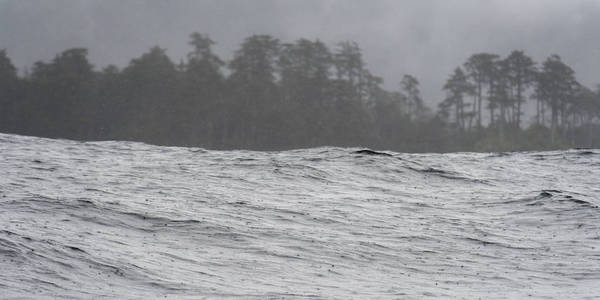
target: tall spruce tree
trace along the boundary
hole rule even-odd
[[[19,81],[17,75],[17,71],[7,54],[6,50],[0,50],[0,130],[11,132],[15,130],[17,126],[15,118],[17,114],[17,110],[19,106],[17,95]]]
[[[280,74],[280,87],[285,109],[283,113],[288,116],[286,129],[289,133],[287,143],[305,147],[318,145],[320,141],[325,141],[330,133],[325,125],[327,121],[327,116],[331,107],[328,97],[330,93],[330,76],[333,60],[331,53],[324,43],[318,40],[314,41],[301,39],[293,43],[283,45],[278,62],[278,66]],[[303,130],[294,130],[294,128],[303,128]]]
[[[281,108],[276,81],[276,64],[281,45],[279,40],[269,35],[254,35],[245,39],[240,48],[235,52],[233,60],[229,64],[230,74],[228,83],[230,87],[231,113],[228,117],[230,127],[228,131],[229,138],[237,145],[257,149],[273,146],[281,136],[279,131],[284,120],[279,118],[277,113]]]
[[[482,128],[482,107],[484,90],[487,84],[489,89],[489,84],[492,79],[492,74],[494,70],[496,62],[499,56],[495,54],[485,53],[479,53],[473,55],[464,63],[464,67],[468,75],[472,80],[476,89],[476,104],[473,108],[473,112],[477,115],[477,127]]]
[[[554,141],[556,134],[558,128],[565,128],[567,109],[573,98],[576,90],[579,85],[575,77],[575,73],[569,66],[562,62],[560,56],[556,55],[552,55],[544,61],[542,69],[538,76],[536,91],[538,97],[548,104],[551,110],[551,122],[552,138]]]
[[[471,121],[473,117],[473,112],[465,112],[465,108],[470,105],[465,101],[467,96],[475,94],[475,87],[468,81],[467,77],[461,68],[457,67],[454,72],[446,82],[443,88],[447,94],[446,99],[440,104],[440,108],[445,111],[454,106],[454,122],[461,131],[471,127]]]
[[[178,72],[175,65],[167,55],[165,49],[155,46],[140,57],[132,59],[128,66],[123,71],[123,78],[125,82],[126,96],[129,100],[127,109],[126,107],[128,123],[125,129],[125,135],[131,138],[149,142],[164,144],[171,144],[181,136],[175,125],[177,117],[174,111],[174,102],[177,98],[177,84]]]
[[[407,109],[410,119],[420,120],[423,116],[425,110],[425,106],[421,97],[420,92],[419,85],[419,81],[415,77],[411,75],[405,74],[402,79],[400,83],[401,89],[404,94],[406,98],[407,105]]]
[[[508,79],[514,97],[516,110],[514,114],[514,122],[518,128],[520,127],[522,114],[522,105],[525,101],[524,94],[527,89],[535,82],[536,72],[535,62],[529,56],[525,55],[523,51],[518,51],[514,50],[504,61],[505,69],[505,75]]]
[[[188,144],[206,147],[220,147],[224,142],[222,138],[223,133],[219,131],[223,126],[224,116],[221,110],[224,94],[224,76],[221,69],[226,64],[212,51],[212,47],[215,43],[209,36],[198,33],[191,33],[189,45],[193,47],[192,51],[188,54],[188,63],[184,66],[182,99],[178,109],[179,125]]]

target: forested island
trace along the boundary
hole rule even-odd
[[[300,39],[288,44],[268,35],[254,35],[245,39],[230,61],[226,62],[212,51],[213,41],[207,35],[192,33],[189,42],[191,50],[185,60],[174,62],[166,55],[165,49],[155,46],[122,69],[112,65],[97,71],[87,59],[88,49],[76,48],[65,50],[49,62],[37,61],[30,70],[18,73],[5,50],[0,50],[0,132],[80,140],[131,140],[163,145],[194,146],[215,149],[275,150],[324,146],[363,147],[408,152],[497,151],[541,150],[586,147],[600,148],[600,86],[596,91],[579,84],[572,69],[555,54],[538,64],[522,51],[514,51],[504,58],[492,53],[476,53],[453,71],[442,88],[447,95],[435,109],[428,107],[420,95],[419,82],[414,76],[404,75],[397,91],[383,89],[383,80],[367,69],[359,46],[354,42],[341,42],[332,49],[319,40]],[[526,103],[536,108],[527,119],[524,113]]]

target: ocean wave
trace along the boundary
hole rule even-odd
[[[0,134],[0,255],[0,298],[123,299],[167,298],[178,299],[352,299],[495,298],[588,299],[600,297],[600,227],[599,150],[592,149],[542,152],[423,154],[410,154],[354,148],[315,148],[279,152],[217,151],[195,148],[163,147],[131,142],[79,142]]]

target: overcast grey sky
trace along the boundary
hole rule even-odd
[[[56,53],[71,47],[86,47],[90,49],[90,60],[99,68],[108,64],[126,65],[130,59],[140,55],[154,45],[162,46],[177,63],[189,50],[187,43],[189,33],[196,31],[208,34],[218,43],[215,49],[223,58],[228,59],[244,38],[252,34],[270,34],[285,41],[292,41],[299,38],[321,39],[332,47],[339,41],[354,40],[360,44],[369,69],[384,78],[387,89],[396,88],[403,74],[412,74],[421,81],[423,93],[429,102],[437,102],[443,95],[440,90],[449,73],[470,55],[479,52],[493,52],[504,56],[514,49],[524,50],[539,62],[554,53],[561,55],[566,63],[573,67],[582,83],[592,87],[600,82],[600,0],[247,0],[0,0],[0,49],[6,48],[15,65],[20,68],[31,66],[36,60],[50,60]]]

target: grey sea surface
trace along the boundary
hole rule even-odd
[[[547,152],[424,154],[379,153],[350,148],[320,148],[278,152],[210,151],[197,148],[163,147],[131,142],[79,142],[0,134],[0,299],[422,299],[599,299],[600,291],[600,150],[576,150]]]

